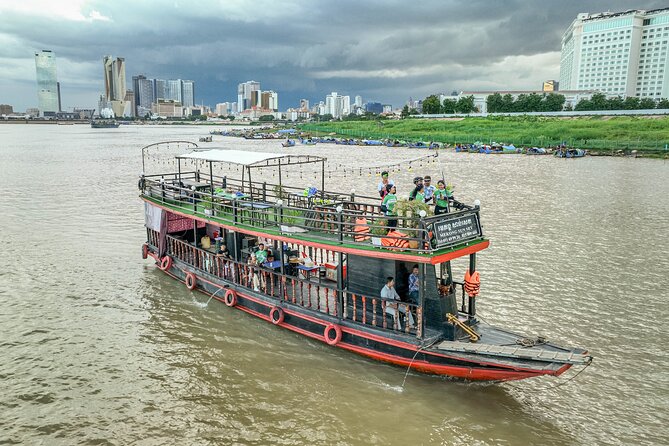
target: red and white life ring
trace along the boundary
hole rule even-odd
[[[275,306],[270,309],[270,313],[269,314],[270,320],[274,325],[278,325],[282,323],[284,320],[285,315],[282,309],[278,307]]]
[[[192,291],[196,288],[196,279],[197,279],[195,274],[189,271],[186,275],[185,279],[185,283],[188,289]]]
[[[333,346],[337,344],[341,341],[342,335],[342,331],[339,325],[334,324],[330,324],[325,327],[324,334],[324,339],[328,344]],[[334,330],[334,337],[332,337],[332,333]]]
[[[164,271],[168,271],[172,266],[172,262],[173,262],[172,258],[169,256],[165,256],[161,259],[160,268],[160,269]]]
[[[142,246],[142,257],[143,259],[147,259],[148,256],[149,248],[147,243],[144,243]]]
[[[224,301],[225,305],[229,307],[233,307],[237,305],[237,296],[235,291],[231,289],[227,289],[227,290],[224,296]]]

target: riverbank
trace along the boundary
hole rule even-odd
[[[565,144],[571,147],[586,149],[593,153],[602,154],[630,154],[635,150],[643,155],[664,158],[669,152],[669,117],[619,117],[597,116],[561,118],[528,116],[516,117],[473,117],[449,119],[407,119],[396,121],[350,121],[301,124],[300,129],[309,132],[317,132],[355,138],[408,140],[413,141],[433,141],[451,145],[481,142],[488,144],[495,142],[513,144],[518,147],[547,147]]]

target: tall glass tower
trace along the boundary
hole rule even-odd
[[[49,50],[44,50],[35,53],[36,75],[38,90],[38,96],[40,114],[60,112],[60,106],[59,91],[56,73],[56,63],[55,54]]]

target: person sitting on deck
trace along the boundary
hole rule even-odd
[[[388,185],[392,186],[394,184],[393,180],[388,179],[388,175],[389,175],[387,171],[383,171],[381,174],[381,181],[378,185],[378,191],[381,198],[381,199],[385,198],[385,197],[389,191],[387,187],[388,187]]]
[[[255,257],[258,265],[261,265],[267,261],[267,251],[265,250],[265,246],[262,242],[258,245],[258,249],[255,253]]]
[[[398,313],[404,314],[409,320],[409,327],[414,329],[415,325],[413,315],[408,309],[406,305],[399,303],[401,299],[394,287],[395,282],[393,277],[387,277],[387,282],[380,292],[380,298],[387,300],[385,309],[385,313],[393,316],[394,326],[401,330],[402,329]],[[390,301],[397,301],[393,302]]]
[[[230,257],[230,253],[225,244],[221,244],[220,248],[219,249],[216,254],[223,257],[224,258],[229,259]]]

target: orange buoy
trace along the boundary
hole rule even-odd
[[[285,315],[282,309],[278,307],[274,306],[275,307],[272,307],[269,314],[270,320],[274,325],[278,325],[282,323],[284,320]]]
[[[196,276],[193,272],[188,272],[186,275],[185,279],[185,283],[188,289],[193,291],[196,287]]]
[[[465,274],[464,281],[464,288],[467,293],[470,297],[474,297],[478,295],[480,290],[480,275],[478,271],[474,271],[471,275],[468,269]]]
[[[335,324],[330,324],[325,327],[324,334],[324,338],[327,343],[333,346],[337,344],[341,341],[342,336],[342,332],[340,326]],[[334,337],[332,336],[334,331]]]
[[[172,266],[172,262],[173,262],[172,258],[169,256],[164,256],[161,260],[160,265],[160,269],[164,271],[168,271]]]
[[[224,296],[224,301],[225,305],[229,307],[233,307],[236,306],[237,302],[237,296],[235,291],[231,289],[227,289],[227,290]]]

